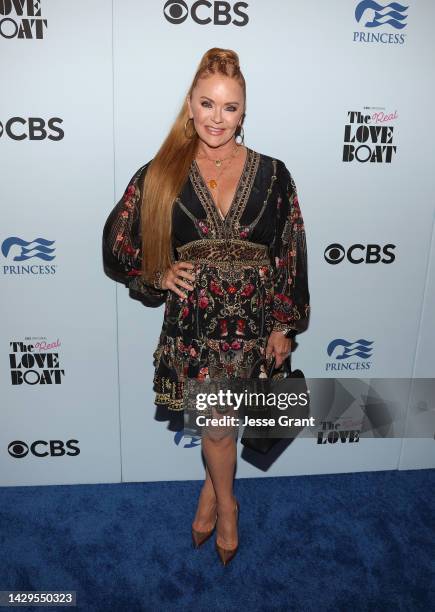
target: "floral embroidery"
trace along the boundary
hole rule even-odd
[[[232,377],[250,378],[265,377],[265,350],[271,330],[302,332],[308,324],[309,301],[305,231],[296,188],[292,177],[283,163],[248,149],[245,165],[228,214],[224,220],[220,217],[196,165],[192,163],[187,190],[180,193],[174,204],[183,212],[183,225],[176,226],[178,259],[194,262],[195,280],[185,299],[172,291],[159,289],[144,282],[141,276],[141,247],[139,218],[141,195],[140,189],[147,165],[143,166],[136,173],[106,223],[103,238],[105,265],[115,279],[120,280],[140,294],[145,304],[154,305],[164,304],[163,323],[157,346],[153,354],[155,403],[163,405],[172,410],[183,410],[184,379],[191,378],[202,380]],[[198,219],[194,212],[200,209],[206,218]],[[194,203],[185,194],[193,195]]]
[[[249,297],[253,292],[255,288],[255,287],[252,283],[245,286],[242,291],[242,295],[246,297]]]
[[[238,335],[243,335],[245,334],[244,329],[245,331],[246,321],[242,319],[238,319],[237,322],[237,328],[235,333]]]
[[[200,293],[200,298],[199,296],[198,303],[199,307],[203,309],[207,308],[208,304],[209,304],[209,300],[205,294],[205,289],[202,289]]]
[[[150,284],[145,282],[141,275],[141,262],[140,213],[141,192],[140,187],[148,164],[144,164],[132,177],[122,197],[114,207],[106,221],[103,231],[103,262],[106,273],[116,281],[122,282],[148,306],[158,306],[165,302],[168,290],[158,289]]]
[[[295,184],[293,178],[285,167],[282,178],[282,193],[287,198],[277,197],[277,207],[281,211],[278,217],[278,224],[277,235],[279,239],[275,248],[276,256],[275,293],[273,303],[273,315],[275,322],[273,327],[274,331],[291,331],[300,332],[306,330],[310,310],[307,268],[307,251],[304,225]]]
[[[222,290],[219,286],[214,279],[211,279],[210,284],[210,290],[216,295],[222,296],[223,295],[223,291]]]
[[[206,366],[201,368],[200,369],[198,377],[201,380],[205,380],[208,375],[208,367]]]
[[[202,221],[198,221],[198,225],[200,228],[203,234],[207,235],[209,231],[209,229],[207,225]]]

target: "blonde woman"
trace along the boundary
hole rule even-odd
[[[257,378],[264,375],[267,360],[275,356],[277,369],[291,350],[291,337],[306,329],[310,310],[309,301],[305,231],[293,178],[282,161],[260,153],[244,145],[243,125],[246,109],[246,86],[237,54],[230,50],[214,48],[204,53],[177,118],[155,157],[135,172],[122,197],[108,217],[103,232],[103,256],[106,274],[129,288],[132,296],[140,298],[148,307],[165,304],[163,324],[158,344],[153,356],[155,369],[154,380],[155,403],[176,411],[183,410],[183,391],[185,378],[208,379]],[[216,530],[216,548],[224,566],[233,558],[238,548],[238,524],[239,504],[233,492],[236,457],[236,436],[217,431],[210,435],[202,435],[202,449],[206,466],[205,478],[192,526],[193,543],[198,547]]]

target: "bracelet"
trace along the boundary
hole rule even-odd
[[[158,270],[154,273],[153,277],[152,284],[155,289],[162,289],[161,282],[162,282],[163,272],[159,270]]]
[[[285,335],[293,329],[290,325],[277,321],[275,321],[273,327],[273,331],[279,331],[283,333]]]

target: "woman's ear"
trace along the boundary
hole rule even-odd
[[[189,119],[193,118],[193,115],[191,105],[190,96],[187,96],[186,100],[187,102],[188,109],[189,115]]]

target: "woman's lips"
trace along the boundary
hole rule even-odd
[[[212,128],[208,126],[205,126],[205,128],[209,134],[214,135],[221,135],[224,131],[224,129],[220,129]]]

